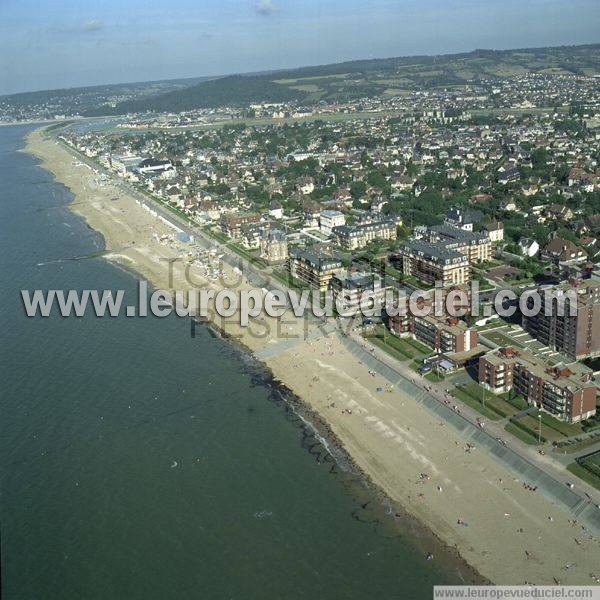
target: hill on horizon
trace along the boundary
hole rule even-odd
[[[532,72],[549,74],[600,75],[600,43],[591,45],[505,50],[476,50],[466,53],[431,56],[414,56],[361,60],[244,75],[230,75],[198,83],[189,87],[146,98],[118,104],[110,114],[154,111],[159,112],[192,110],[198,108],[212,108],[223,105],[242,106],[252,102],[283,102],[295,100],[303,104],[312,104],[319,101],[348,101],[371,96],[392,96],[420,89],[456,86],[521,75]]]
[[[91,87],[17,94],[0,97],[0,102],[13,106],[59,98],[62,105],[67,104],[72,96],[75,110],[83,116],[105,116],[144,112],[176,112],[227,105],[232,106],[246,106],[250,103],[296,101],[300,104],[309,105],[319,102],[345,102],[367,97],[389,97],[409,93],[414,90],[456,87],[487,81],[498,80],[531,73],[555,75],[600,75],[600,43],[587,45],[501,50],[478,49],[467,53],[411,56],[358,60],[322,65],[244,74]],[[86,102],[76,101],[82,96],[86,98]]]

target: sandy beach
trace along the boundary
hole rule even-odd
[[[600,541],[572,520],[572,516],[544,496],[526,489],[523,482],[482,450],[469,451],[464,438],[421,405],[375,374],[348,351],[336,334],[311,336],[309,340],[283,343],[276,337],[277,323],[272,318],[243,329],[232,320],[218,325],[254,352],[279,379],[323,419],[359,468],[392,500],[420,520],[486,578],[497,584],[568,584],[593,585],[600,576]],[[28,136],[27,151],[38,157],[44,166],[75,195],[70,208],[104,236],[107,251],[106,258],[140,274],[158,289],[187,289],[183,261],[174,264],[172,282],[168,278],[167,260],[182,256],[182,247],[159,239],[174,231],[109,181],[101,182],[86,165],[76,165],[68,151],[36,130]],[[283,331],[300,334],[304,323],[289,314]],[[192,267],[194,277],[218,288],[217,281],[207,281]],[[242,279],[240,287],[250,289],[253,285]],[[255,335],[264,332],[266,323],[273,334]],[[227,269],[226,277],[233,279],[237,276]]]

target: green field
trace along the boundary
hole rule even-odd
[[[488,419],[494,421],[501,419],[503,417],[495,411],[491,409],[490,405],[486,402],[485,406],[481,401],[481,394],[478,399],[465,389],[468,386],[456,386],[452,391],[453,396],[478,412]]]
[[[565,454],[572,454],[578,452],[596,444],[600,441],[600,432],[596,434],[585,439],[580,439],[575,441],[571,443],[567,442],[561,444],[560,442],[556,444],[554,451],[558,453]]]
[[[432,352],[429,348],[409,338],[401,338],[384,329],[383,325],[377,325],[371,334],[365,335],[365,339],[371,342],[395,358],[403,361],[410,360],[422,362],[423,358]]]
[[[476,403],[480,412],[485,404],[485,409],[495,415],[494,421],[500,418],[510,417],[520,410],[512,404],[508,403],[504,398],[497,396],[486,390],[474,381],[465,385],[456,386],[456,390],[462,393],[463,397],[468,396],[472,401]]]
[[[582,433],[582,428],[580,424],[571,424],[560,420],[547,413],[542,412],[542,426],[546,428],[550,428],[557,432],[564,437],[572,437]]]
[[[512,422],[530,431],[537,437],[539,434],[539,430],[540,424],[537,415],[526,414]],[[542,437],[552,442],[560,440],[563,436],[555,430],[549,427],[545,427],[542,419]]]
[[[575,462],[570,464],[567,468],[568,470],[594,487],[600,490],[600,451],[593,454],[583,457]]]
[[[538,445],[538,440],[537,436],[530,432],[518,427],[518,426],[511,422],[505,425],[505,430],[512,435],[524,442],[531,445]]]

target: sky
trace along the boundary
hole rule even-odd
[[[365,58],[462,52],[479,48],[503,49],[600,42],[600,0],[185,0],[0,0],[0,94],[86,85],[217,75],[330,63]]]

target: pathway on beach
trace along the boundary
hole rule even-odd
[[[552,457],[542,456],[516,438],[511,438],[510,447],[506,446],[499,440],[507,433],[496,424],[486,422],[485,429],[476,425],[481,419],[480,415],[454,398],[448,399],[442,385],[429,382],[403,364],[380,352],[365,350],[362,338],[355,337],[351,339],[342,339],[346,347],[355,355],[415,401],[421,404],[460,431],[463,437],[485,447],[492,457],[536,486],[550,499],[557,502],[593,530],[600,532],[600,495],[597,490],[582,480],[577,482],[577,487],[585,492],[583,496],[567,487],[567,483],[574,478],[556,465]],[[459,413],[452,408],[453,405],[461,405]]]

